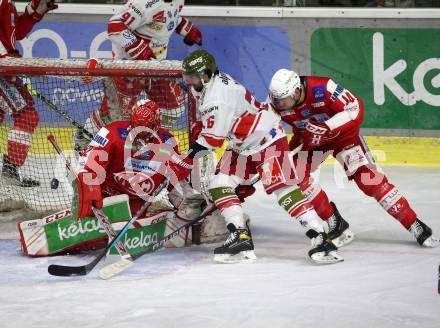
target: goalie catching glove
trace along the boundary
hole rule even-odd
[[[97,179],[96,173],[92,172],[80,172],[75,179],[74,182],[76,189],[78,200],[77,202],[72,202],[77,204],[77,208],[73,210],[75,216],[78,220],[82,218],[89,217],[94,217],[92,206],[99,208],[103,208],[103,203],[101,189],[100,185]]]
[[[54,10],[58,8],[58,6],[55,2],[55,0],[32,0],[26,7],[26,11],[35,21],[39,22],[48,11]]]

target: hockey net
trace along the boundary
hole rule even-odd
[[[195,118],[194,104],[183,81],[180,61],[100,61],[95,69],[87,69],[87,60],[37,59],[0,59],[0,95],[0,153],[2,165],[1,172],[4,172],[4,159],[8,152],[8,145],[14,138],[12,131],[20,120],[20,128],[26,125],[27,116],[14,117],[14,113],[6,98],[23,101],[14,85],[21,83],[32,98],[33,107],[39,115],[38,124],[30,139],[17,141],[29,144],[28,154],[22,154],[25,163],[19,167],[20,178],[27,177],[37,181],[41,185],[34,187],[24,187],[10,183],[0,176],[0,211],[9,210],[13,207],[26,207],[37,213],[45,214],[69,207],[73,193],[63,160],[54,150],[47,140],[49,134],[54,135],[62,148],[74,163],[77,156],[76,149],[84,148],[84,134],[74,125],[78,123],[93,135],[98,131],[90,123],[90,116],[102,107],[103,101],[107,102],[106,110],[101,111],[100,119],[106,124],[116,120],[129,118],[130,110],[137,99],[150,98],[156,101],[161,109],[163,125],[171,131],[178,141],[180,152],[187,152],[189,145],[189,136],[191,123]],[[205,191],[207,171],[211,172],[213,168],[212,159],[205,160],[199,167],[200,178],[197,190]],[[162,85],[173,86],[171,92],[160,89]],[[162,194],[157,198],[166,202],[166,195]]]

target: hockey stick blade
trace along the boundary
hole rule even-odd
[[[66,266],[62,265],[52,264],[48,266],[48,273],[54,276],[80,276],[87,275],[97,264],[105,255],[108,249],[103,250],[93,261],[85,265],[79,266]]]
[[[51,275],[60,276],[64,276],[87,275],[91,271],[106,254],[120,239],[128,230],[136,219],[145,212],[144,211],[152,204],[150,202],[146,202],[137,212],[125,225],[118,233],[115,238],[112,239],[104,250],[98,254],[98,256],[91,262],[85,265],[81,266],[69,266],[57,265],[53,264],[48,267],[48,271]],[[152,196],[157,196],[166,185],[164,181],[156,190]]]
[[[203,219],[215,211],[216,207],[217,206],[213,205],[206,209],[200,216],[185,224],[170,233],[151,245],[146,249],[138,253],[131,256],[131,261],[124,258],[118,261],[108,265],[100,269],[99,274],[102,279],[109,279],[114,276],[120,273],[133,265],[133,262],[142,256],[148,253],[156,251],[161,248],[162,248],[165,242],[172,239],[178,235],[187,228],[191,226],[199,221]]]

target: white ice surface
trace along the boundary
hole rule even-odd
[[[313,265],[307,258],[308,243],[299,224],[291,220],[277,206],[273,197],[268,197],[260,190],[247,202],[246,209],[252,218],[252,228],[258,260],[252,263],[228,264],[215,264],[210,256],[214,245],[196,246],[185,249],[164,249],[139,259],[130,270],[108,281],[100,280],[96,269],[87,276],[71,278],[50,276],[46,271],[49,264],[86,264],[92,259],[91,255],[44,258],[26,258],[17,251],[18,241],[14,239],[0,239],[0,327],[222,327],[262,327],[266,328],[291,327],[399,327],[440,327],[440,296],[437,291],[438,268],[440,263],[440,249],[428,249],[419,247],[404,229],[372,200],[362,195],[352,184],[341,187],[341,181],[335,181],[331,167],[326,167],[321,174],[321,181],[358,237],[353,243],[340,251],[346,261],[337,265],[321,266]],[[440,235],[440,168],[387,167],[386,171],[390,181],[397,185],[423,221]],[[10,232],[12,223],[2,223],[0,237],[15,238],[16,234]]]

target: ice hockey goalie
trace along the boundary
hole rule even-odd
[[[122,240],[130,253],[137,253],[162,237],[200,214],[206,202],[204,196],[197,192],[187,182],[175,184],[170,182],[167,164],[173,154],[178,155],[177,141],[169,131],[161,127],[160,118],[160,111],[156,103],[150,100],[140,100],[132,111],[131,120],[114,122],[103,127],[81,155],[79,162],[79,170],[73,180],[74,195],[71,208],[41,219],[22,222],[18,225],[22,247],[25,253],[30,256],[41,256],[67,252],[96,249],[105,247],[107,239],[96,218],[93,217],[92,206],[102,208],[117,231],[142,207],[145,201],[151,202],[151,196],[162,189],[168,191],[167,200],[154,199],[146,212],[142,214]],[[206,231],[203,223],[201,230],[205,240],[216,241],[215,235],[222,239],[226,232],[225,223],[217,211],[206,219]],[[167,247],[181,247],[190,244],[193,238],[199,240],[200,236],[193,237],[194,228],[189,230],[168,242]]]

